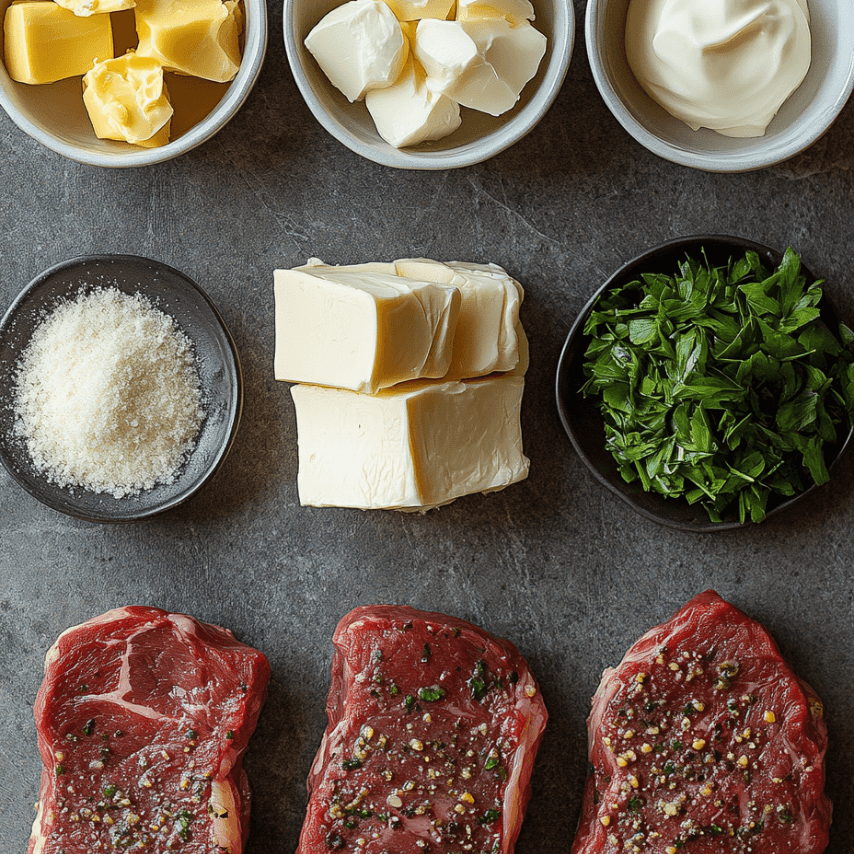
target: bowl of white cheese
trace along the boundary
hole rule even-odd
[[[288,58],[299,89],[317,120],[340,142],[363,157],[394,168],[436,170],[463,167],[486,160],[517,142],[534,128],[552,104],[566,76],[574,40],[574,6],[561,0],[337,0],[284,0],[284,33]]]
[[[595,82],[609,109],[634,139],[654,153],[675,163],[714,172],[740,172],[763,168],[785,160],[809,147],[828,130],[850,95],[854,84],[854,6],[827,0],[711,0],[699,5],[691,0],[590,0],[586,10],[585,31],[588,54]]]

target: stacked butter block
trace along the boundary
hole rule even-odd
[[[529,463],[522,450],[520,413],[528,348],[518,316],[524,290],[499,266],[415,259],[337,267],[312,259],[304,267],[275,271],[276,328],[275,379],[297,383],[291,390],[296,410],[299,446],[298,494],[303,505],[424,511],[470,493],[496,491],[527,476]]]

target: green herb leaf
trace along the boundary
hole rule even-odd
[[[425,688],[421,688],[418,695],[421,700],[430,702],[434,702],[443,699],[446,695],[445,689],[437,685],[427,687]]]

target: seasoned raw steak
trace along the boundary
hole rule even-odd
[[[666,623],[651,630],[634,645],[617,668],[605,670],[588,722],[592,774],[588,780],[579,831],[572,854],[627,852],[653,854],[819,854],[827,845],[832,806],[823,793],[826,733],[821,704],[814,691],[791,671],[765,629],[710,590],[692,599]]]
[[[38,809],[29,848],[30,854],[93,854],[128,850],[157,854],[171,850],[189,854],[241,854],[248,830],[250,790],[241,761],[265,698],[270,669],[264,654],[236,641],[229,631],[153,607],[119,608],[64,632],[47,653],[44,680],[34,705],[39,746],[44,765]]]
[[[297,854],[327,854],[331,851],[400,854],[463,852],[507,854],[513,850],[530,792],[530,774],[547,715],[536,681],[515,646],[466,622],[437,613],[423,612],[407,607],[377,606],[357,608],[340,621],[334,636],[335,653],[327,708],[328,726],[309,777],[310,800]]]

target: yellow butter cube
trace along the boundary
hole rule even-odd
[[[139,38],[138,55],[156,59],[167,70],[219,82],[226,82],[234,79],[240,64],[239,35],[242,29],[242,13],[237,0],[138,0],[135,9],[136,25]]]
[[[14,81],[30,84],[47,84],[72,76],[85,74],[97,62],[113,57],[112,29],[109,15],[98,15],[87,18],[80,17],[54,3],[36,1],[14,3],[7,8],[4,24],[6,69]]]
[[[419,20],[425,18],[432,18],[447,19],[454,4],[454,0],[385,0],[400,21],[406,21]]]
[[[82,17],[88,17],[94,14],[103,14],[130,9],[135,6],[135,0],[54,0],[56,4],[72,12],[76,15]]]
[[[83,99],[98,138],[122,140],[145,147],[152,147],[165,144],[169,141],[169,130],[173,111],[163,77],[163,68],[156,60],[139,56],[130,51],[123,56],[99,63],[85,75]]]

